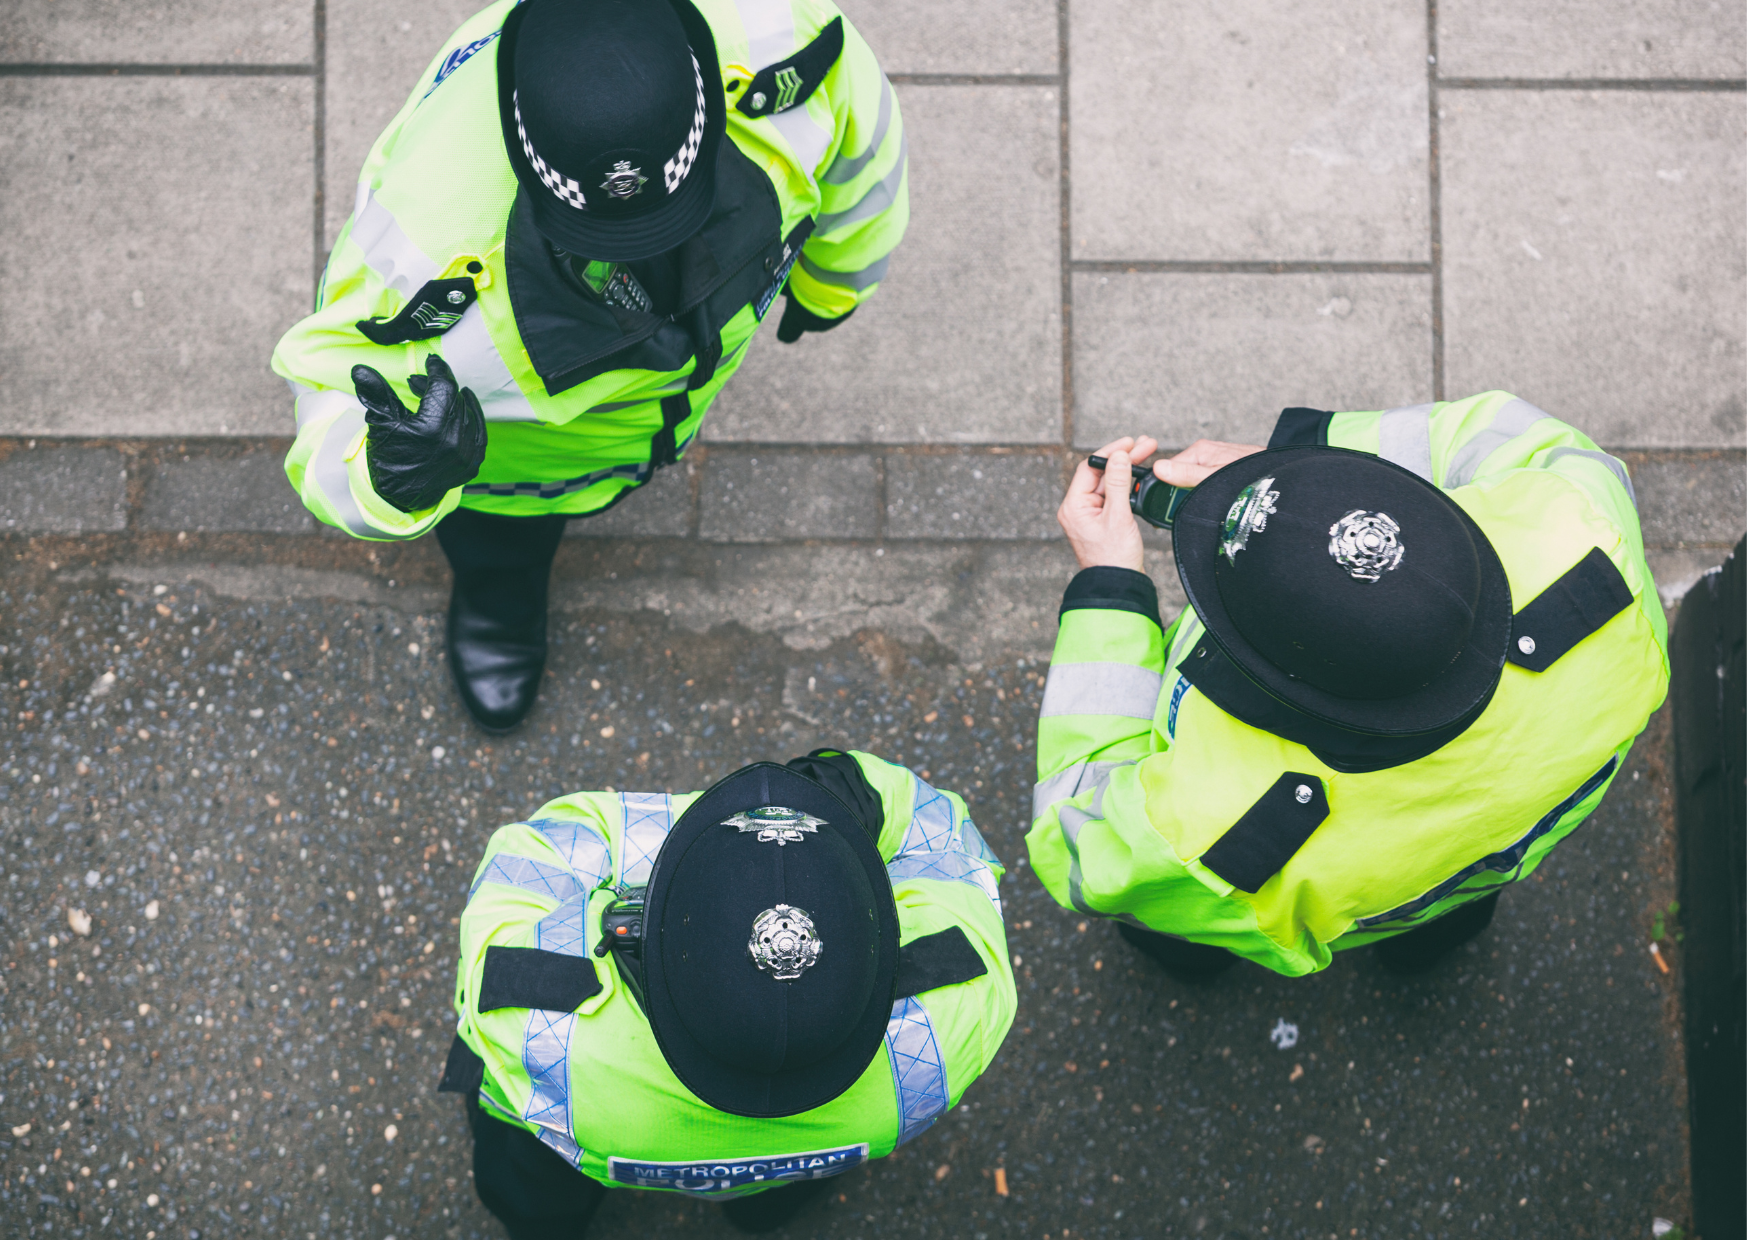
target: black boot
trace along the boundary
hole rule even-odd
[[[447,625],[447,648],[457,688],[470,714],[487,732],[505,733],[517,726],[532,708],[545,667],[549,570],[566,522],[562,515],[515,519],[459,509],[437,525],[437,535],[455,573]]]
[[[1134,926],[1124,922],[1118,922],[1116,928],[1121,937],[1140,952],[1156,962],[1177,980],[1190,982],[1207,980],[1237,964],[1238,957],[1224,948],[1193,942]]]
[[[1496,892],[1461,906],[1423,925],[1375,944],[1380,961],[1390,972],[1402,975],[1423,973],[1433,968],[1450,952],[1476,936],[1491,922],[1500,893]]]
[[[724,1215],[729,1223],[742,1232],[758,1234],[774,1231],[788,1224],[801,1209],[824,1193],[830,1186],[830,1179],[797,1181],[753,1195],[729,1200],[723,1204]]]

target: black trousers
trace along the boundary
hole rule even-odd
[[[436,525],[436,536],[455,573],[549,571],[568,518],[560,513],[526,517],[510,517],[457,508]]]
[[[494,1119],[480,1108],[476,1096],[469,1094],[465,1100],[473,1141],[474,1184],[482,1203],[505,1227],[512,1240],[580,1240],[607,1190],[578,1170],[525,1129]]]

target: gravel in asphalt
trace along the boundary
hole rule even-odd
[[[1098,924],[1056,907],[1022,861],[1044,661],[1031,652],[961,664],[950,649],[865,630],[812,651],[730,624],[697,635],[652,612],[560,611],[541,706],[517,735],[490,740],[466,721],[441,654],[441,616],[323,598],[227,598],[147,565],[65,567],[22,558],[0,574],[0,725],[0,1236],[472,1238],[502,1234],[473,1198],[460,1104],[433,1092],[450,1036],[456,918],[489,831],[577,788],[691,790],[755,758],[786,758],[825,742],[869,748],[965,794],[987,839],[1010,866],[1003,893],[1021,995],[1009,1041],[959,1109],[892,1158],[849,1175],[790,1226],[789,1235],[960,1237],[1606,1237],[1649,1234],[1653,1216],[1684,1217],[1687,1185],[1678,1032],[1673,874],[1663,716],[1657,718],[1602,808],[1532,879],[1506,894],[1492,929],[1427,978],[1394,979],[1366,952],[1346,953],[1322,976],[1290,981],[1245,965],[1198,987],[1172,981]],[[732,1235],[712,1204],[615,1192],[590,1234],[667,1237]],[[1656,930],[1671,974],[1647,950]]]

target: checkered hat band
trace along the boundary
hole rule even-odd
[[[696,94],[694,119],[686,140],[674,157],[664,164],[664,183],[668,194],[673,194],[685,179],[697,160],[706,125],[706,102],[701,73],[695,54],[692,58],[694,71]]]
[[[535,150],[526,133],[519,107],[519,93],[513,90],[513,105],[519,138],[527,158],[544,184],[563,202],[579,210],[587,210],[587,204],[580,184],[574,180],[564,176],[548,165]]]

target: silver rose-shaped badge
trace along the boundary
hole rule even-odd
[[[795,981],[819,959],[823,951],[823,944],[808,913],[796,907],[781,903],[758,915],[754,922],[748,946],[749,957],[761,971],[772,974],[776,981]]]
[[[806,834],[817,833],[818,826],[827,825],[825,821],[788,807],[768,805],[736,814],[719,825],[735,826],[742,833],[757,832],[757,842],[777,842],[781,847],[790,842],[801,842]]]
[[[1221,550],[1234,565],[1238,551],[1245,549],[1252,534],[1262,532],[1266,527],[1268,516],[1275,514],[1280,491],[1270,489],[1275,481],[1270,475],[1258,479],[1241,491],[1233,501],[1223,524]]]
[[[1329,555],[1355,579],[1377,582],[1384,572],[1392,571],[1401,563],[1405,550],[1398,537],[1401,528],[1388,514],[1354,509],[1330,527]]]

